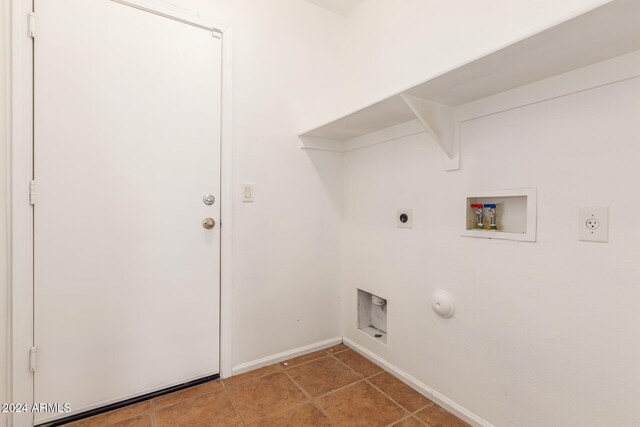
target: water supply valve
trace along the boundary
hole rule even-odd
[[[490,222],[490,229],[493,230],[497,230],[497,218],[496,211],[497,207],[496,204],[484,204],[484,208],[486,208],[489,216]]]
[[[484,225],[483,221],[483,204],[470,204],[471,208],[474,209],[475,215],[476,213],[476,218],[477,228],[482,229],[483,229]]]
[[[491,230],[497,230],[498,228],[497,218],[496,211],[496,205],[493,203],[486,203],[484,206],[485,209],[487,209],[487,214],[489,214],[489,219]]]

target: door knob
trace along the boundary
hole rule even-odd
[[[202,224],[205,229],[210,229],[214,228],[215,224],[215,220],[209,217],[208,217],[203,220]]]

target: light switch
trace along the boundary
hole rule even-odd
[[[253,194],[253,184],[248,183],[244,183],[246,184],[243,184],[243,202],[252,202],[254,201]]]

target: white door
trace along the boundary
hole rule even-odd
[[[34,385],[36,402],[69,402],[75,413],[219,372],[220,181],[221,41],[212,32],[178,20],[108,0],[35,0],[37,32],[35,38],[35,119],[34,167],[35,183],[35,299],[35,341],[38,363]],[[36,423],[61,416],[56,414],[36,414]],[[206,216],[216,221],[212,230],[202,227]],[[202,202],[206,193],[216,197],[212,206]]]

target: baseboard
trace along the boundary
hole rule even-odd
[[[495,427],[490,423],[443,395],[418,380],[385,360],[372,352],[346,337],[343,337],[343,342],[357,351],[386,369],[408,385],[432,400],[439,405],[445,408],[460,418],[476,426],[487,427]]]
[[[487,427],[495,427],[490,423],[423,383],[347,337],[337,337],[293,349],[237,365],[232,368],[232,374],[236,375],[266,366],[314,351],[330,347],[343,342],[386,369],[408,385],[429,398],[439,405],[445,408],[460,418],[476,426]]]
[[[342,342],[342,337],[336,337],[286,351],[262,358],[247,362],[237,365],[232,368],[232,375],[236,375],[285,360],[313,351],[324,349],[338,344]]]

